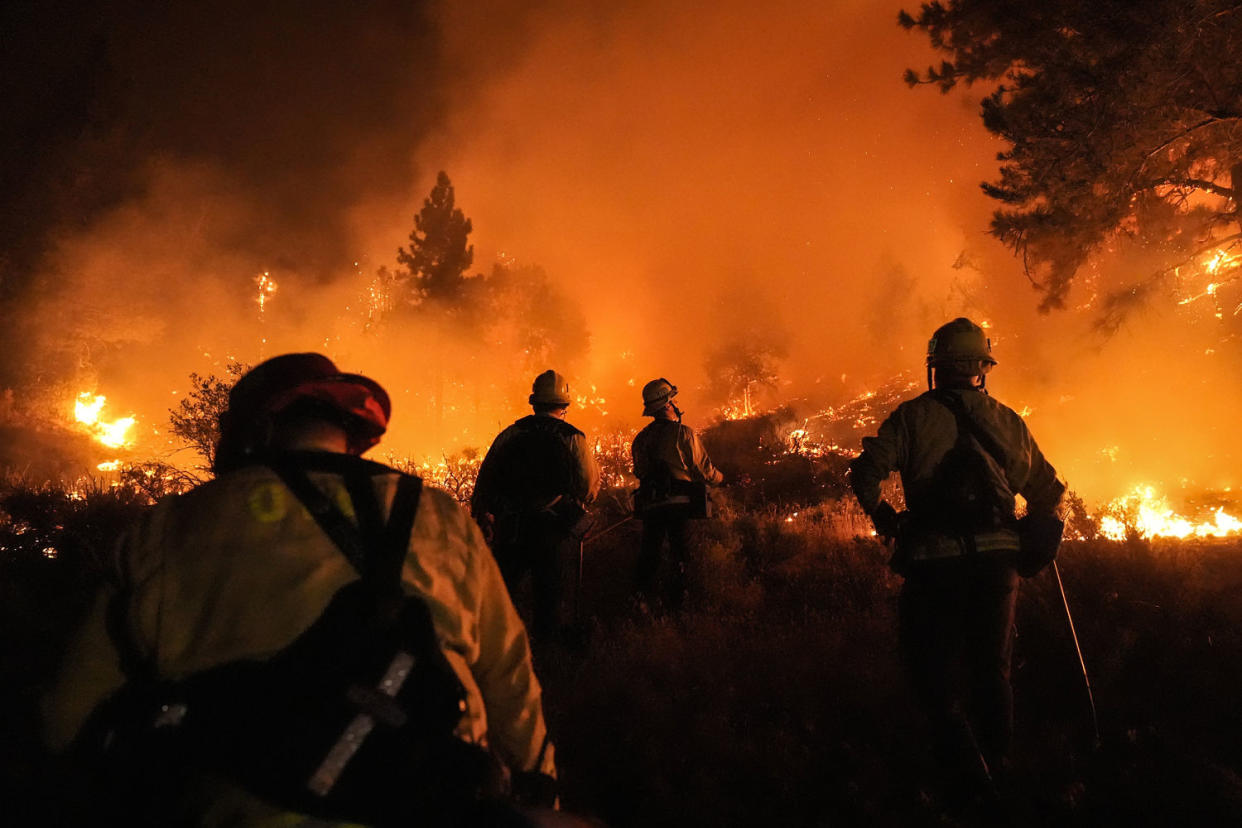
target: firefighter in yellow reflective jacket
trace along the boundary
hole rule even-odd
[[[647,383],[643,389],[643,415],[653,417],[653,421],[637,434],[632,446],[633,467],[640,484],[635,500],[636,510],[643,522],[642,546],[637,568],[637,587],[649,601],[659,598],[670,609],[678,609],[685,598],[690,519],[707,516],[707,486],[722,483],[723,476],[713,465],[695,430],[681,422],[682,412],[673,401],[679,390],[666,379],[660,378]],[[656,583],[665,538],[669,543],[673,559],[672,577],[661,594],[657,594]]]
[[[565,420],[571,401],[567,379],[549,369],[536,377],[528,400],[534,413],[516,421],[496,437],[481,464],[472,498],[472,513],[487,535],[507,585],[515,596],[529,573],[533,600],[532,630],[538,656],[544,643],[576,643],[575,616],[587,506],[594,501],[600,486],[600,472],[584,433]]]
[[[944,767],[953,769],[951,793],[991,792],[1004,773],[1012,734],[1012,693],[1009,680],[1018,579],[1016,564],[1020,546],[1014,494],[1024,496],[1029,516],[1054,516],[1066,487],[1040,451],[1021,416],[986,393],[985,378],[995,363],[985,331],[966,318],[957,318],[936,330],[927,353],[929,391],[900,405],[863,444],[862,454],[850,465],[851,484],[862,508],[872,517],[878,535],[896,540],[892,566],[905,577],[900,600],[900,641],[907,672],[932,725],[937,751]],[[908,511],[899,515],[881,496],[881,484],[893,470],[899,472]]]
[[[266,664],[306,636],[344,587],[358,582],[370,559],[359,565],[324,527],[314,497],[294,493],[277,463],[291,463],[325,503],[334,503],[351,527],[396,520],[394,499],[419,489],[415,480],[357,456],[380,440],[390,413],[388,395],[367,377],[340,373],[325,356],[295,353],[269,360],[241,378],[232,391],[215,460],[218,478],[182,496],[163,500],[130,532],[119,549],[114,576],[65,659],[61,677],[44,702],[47,741],[54,749],[69,746],[99,702],[139,678],[186,683],[242,665]],[[425,639],[444,656],[447,680],[457,683],[458,700],[443,742],[485,746],[513,771],[554,775],[553,752],[546,739],[540,687],[532,670],[526,633],[478,528],[446,493],[428,488],[409,499],[407,531],[392,530],[391,586],[399,602],[417,598],[431,616]],[[177,796],[176,805],[198,809],[194,814],[162,814],[167,824],[288,825],[287,809],[256,795],[226,774],[202,774],[194,796]],[[357,762],[362,761],[369,740],[388,739],[379,732],[402,721],[382,694],[401,699],[402,677],[390,672],[376,691],[362,694],[354,724],[370,722],[376,733],[362,737]],[[287,701],[290,706],[315,692],[317,675],[312,672]],[[382,796],[400,796],[402,787],[418,787],[412,778],[394,786]],[[355,682],[374,687],[381,674]],[[193,701],[185,722],[199,714]],[[268,708],[259,723],[281,711]],[[305,721],[306,730],[324,724]]]

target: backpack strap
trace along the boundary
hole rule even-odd
[[[270,460],[268,465],[306,508],[316,522],[364,579],[384,589],[399,591],[400,573],[421,494],[421,479],[408,475],[401,475],[387,524],[383,524],[379,500],[375,493],[370,467],[341,468],[359,524],[354,524],[330,497],[311,480],[306,470],[295,456],[278,456]]]
[[[392,507],[380,547],[382,556],[379,562],[380,574],[385,583],[396,583],[399,589],[401,570],[403,566],[418,509],[422,487],[421,478],[403,474],[399,479]]]
[[[315,521],[362,576],[367,577],[369,573],[368,552],[363,536],[358,527],[354,525],[325,492],[315,485],[305,470],[286,458],[275,458],[268,463],[272,469],[308,511]]]
[[[973,436],[984,450],[998,465],[1002,471],[1007,469],[1007,453],[991,433],[985,430],[968,412],[962,399],[950,391],[938,391],[931,392],[931,397],[953,413],[957,422],[959,441],[966,435]]]

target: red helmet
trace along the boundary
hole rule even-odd
[[[230,391],[228,409],[221,415],[221,437],[216,454],[215,467],[218,472],[238,465],[245,455],[261,448],[268,438],[272,420],[298,403],[312,402],[318,404],[325,413],[334,417],[348,433],[350,453],[360,454],[376,444],[386,430],[391,414],[390,398],[382,386],[364,375],[341,373],[330,359],[318,353],[295,353],[278,356],[261,363],[241,377]]]

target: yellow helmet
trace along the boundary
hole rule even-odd
[[[567,406],[571,402],[568,383],[564,376],[552,370],[547,370],[536,377],[532,386],[532,392],[528,400],[531,405],[542,405]]]
[[[965,317],[959,317],[937,329],[929,341],[926,362],[928,367],[971,361],[978,361],[991,365],[997,364],[995,359],[991,356],[991,344],[983,329]]]
[[[653,416],[665,407],[678,393],[678,388],[666,379],[660,378],[649,382],[643,387],[642,396],[644,405],[643,416]]]

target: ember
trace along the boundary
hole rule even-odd
[[[266,271],[255,277],[254,281],[258,288],[258,294],[256,299],[261,315],[266,309],[267,301],[276,293],[278,286],[276,282],[270,277],[270,273]]]

